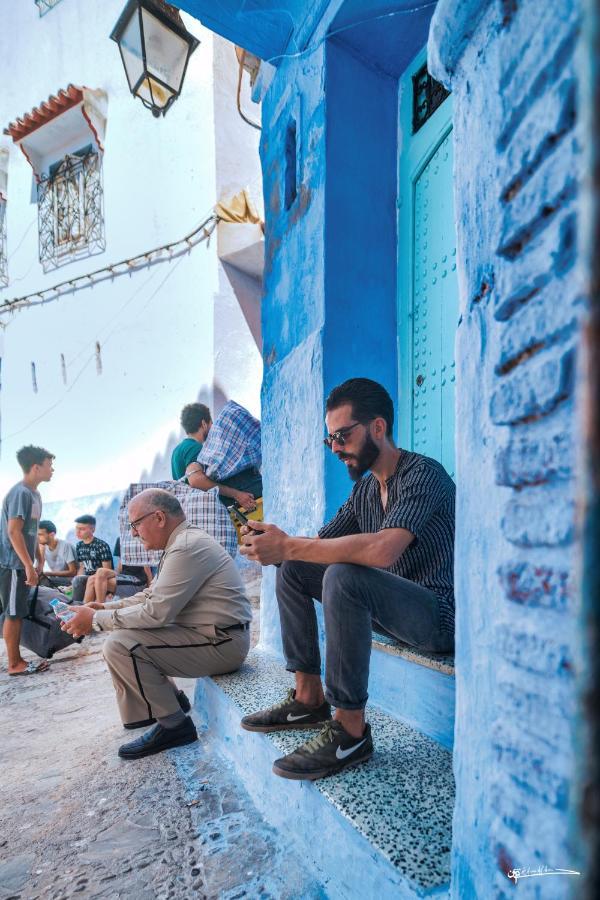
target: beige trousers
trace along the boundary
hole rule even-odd
[[[121,719],[126,724],[167,716],[180,710],[171,677],[200,677],[233,672],[241,666],[249,651],[250,631],[238,629],[226,631],[207,626],[202,632],[188,627],[170,625],[155,629],[117,629],[111,632],[104,644],[103,651],[114,685]]]

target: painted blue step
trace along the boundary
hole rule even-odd
[[[255,649],[240,672],[196,682],[195,710],[207,728],[207,739],[232,761],[257,807],[270,825],[289,836],[290,845],[306,859],[331,900],[376,897],[386,898],[445,897],[449,890],[451,831],[454,791],[451,753],[434,740],[373,706],[368,708],[376,752],[371,762],[314,783],[289,781],[271,774],[273,761],[316,732],[280,732],[268,735],[245,732],[238,724],[242,715],[279,701],[294,682],[277,658]]]
[[[374,633],[370,668],[369,693],[371,702],[390,714],[438,741],[446,748],[451,749],[453,745],[455,702],[454,658],[450,656],[431,654],[417,650],[390,637]]]

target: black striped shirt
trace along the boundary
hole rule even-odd
[[[416,453],[402,450],[395,472],[387,481],[388,494],[387,507],[383,510],[379,483],[373,474],[361,479],[355,486],[349,498],[333,519],[319,531],[319,538],[332,538],[361,533],[374,533],[386,528],[402,528],[411,532],[415,538],[402,554],[386,571],[417,583],[434,592],[440,601],[441,623],[444,631],[454,634],[454,601],[453,578],[455,513],[455,485],[441,464],[433,459]]]

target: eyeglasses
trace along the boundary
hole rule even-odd
[[[139,524],[146,518],[156,513],[156,509],[140,517],[134,521],[129,523],[128,527],[134,534],[138,533],[137,529]]]
[[[326,446],[331,450],[334,441],[341,446],[344,446],[346,442],[346,435],[360,423],[357,422],[349,426],[344,427],[330,434],[323,439]]]

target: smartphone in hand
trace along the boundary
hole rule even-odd
[[[257,529],[253,528],[252,522],[234,503],[230,508],[233,513],[239,524],[247,526],[250,530],[256,534],[261,534],[262,532]],[[273,563],[278,568],[280,567],[281,563]]]
[[[259,531],[253,528],[252,523],[244,513],[234,503],[230,508],[234,516],[240,525],[247,526],[256,533],[260,533]]]

